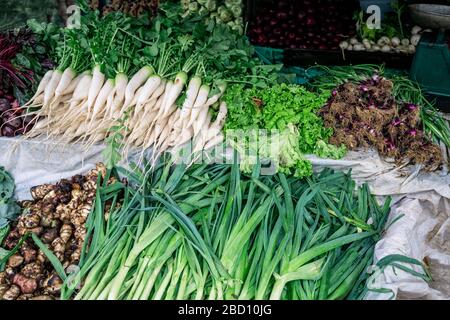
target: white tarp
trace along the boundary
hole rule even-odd
[[[389,254],[402,254],[428,263],[434,280],[428,283],[405,272],[388,268],[376,279],[381,288],[390,288],[398,299],[450,299],[450,176],[446,172],[432,173],[419,173],[418,168],[408,167],[398,169],[393,165],[381,160],[375,151],[351,152],[342,160],[319,159],[313,156],[309,157],[316,170],[326,167],[342,170],[352,170],[352,177],[359,183],[368,182],[372,192],[382,199],[386,196],[392,196],[394,202],[389,220],[391,221],[400,215],[405,215],[390,227],[381,241],[377,244],[375,254],[376,261]],[[104,147],[98,144],[86,151],[81,145],[63,145],[48,141],[24,141],[20,139],[0,138],[0,166],[4,166],[14,176],[17,187],[16,194],[19,199],[30,199],[29,189],[33,186],[57,181],[86,171],[94,167],[95,163],[101,161],[101,152]],[[368,296],[369,299],[388,299],[391,295],[371,292]]]

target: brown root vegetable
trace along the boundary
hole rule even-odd
[[[56,239],[58,235],[58,230],[55,228],[51,228],[53,229],[47,229],[49,230],[45,231],[41,237],[41,240],[46,244],[50,244]]]
[[[9,250],[13,249],[16,245],[21,237],[20,233],[19,233],[18,229],[14,229],[9,233],[4,242],[4,247]]]
[[[37,252],[30,244],[26,243],[20,248],[20,253],[24,259],[24,263],[27,264],[28,264],[35,261]]]
[[[56,257],[61,261],[63,261],[65,249],[65,242],[59,237],[58,237],[51,243],[52,250]]]
[[[65,179],[62,179],[61,181],[56,184],[56,188],[60,191],[64,193],[70,193],[72,190],[72,184],[69,180]]]
[[[35,186],[37,187],[32,187],[30,191],[33,198],[33,199],[38,200],[43,199],[48,193],[54,189],[54,186],[50,184],[43,184],[45,185]]]
[[[54,185],[46,184],[31,188],[32,201],[24,201],[20,203],[23,213],[16,222],[12,223],[12,229],[7,236],[4,242],[4,247],[9,250],[13,249],[19,242],[22,236],[28,233],[35,233],[54,255],[58,258],[65,269],[75,266],[79,263],[86,235],[86,221],[93,207],[96,194],[98,175],[106,175],[106,168],[102,165],[97,165],[95,169],[88,172],[85,176],[79,175],[75,176],[70,179],[63,179]],[[11,300],[58,300],[63,282],[54,270],[52,265],[44,253],[30,237],[24,241],[17,253],[10,257],[4,271],[0,273],[0,298]],[[109,179],[106,184],[114,183],[115,179]]]
[[[60,237],[64,243],[67,243],[72,235],[73,234],[73,230],[70,224],[64,224],[61,228],[60,233]]]
[[[24,201],[19,201],[18,203],[23,209],[31,207],[33,203],[33,201],[27,200],[22,200]]]
[[[39,250],[38,253],[36,260],[40,262],[41,264],[45,264],[48,260],[48,259],[42,250]]]
[[[75,251],[72,253],[70,259],[71,257],[71,262],[74,263],[78,263],[80,259],[81,255],[82,248],[81,247],[77,247]]]
[[[2,300],[2,298],[5,292],[7,292],[9,290],[10,286],[9,284],[0,284],[0,300]]]
[[[60,278],[56,273],[52,273],[49,277],[45,279],[43,283],[43,287],[45,292],[52,295],[56,295],[60,293],[61,288],[63,284],[63,282]]]
[[[14,268],[18,267],[24,262],[24,258],[19,254],[13,254],[8,260],[7,265],[10,267]]]
[[[41,217],[37,214],[31,213],[23,215],[19,218],[23,219],[25,228],[30,229],[35,228],[39,226],[41,221]]]
[[[35,292],[38,286],[36,279],[29,278],[20,273],[15,275],[13,279],[13,283],[19,287],[22,293],[27,294],[31,294]]]
[[[0,285],[8,284],[9,282],[9,280],[7,274],[4,272],[0,272]]]
[[[2,299],[5,300],[16,300],[19,296],[21,292],[20,293],[20,288],[16,285],[11,285],[9,289],[4,292]]]
[[[25,276],[29,278],[38,279],[41,277],[43,270],[44,269],[42,264],[39,262],[34,262],[28,264],[21,269],[21,273]]]
[[[12,280],[12,279],[15,274],[15,273],[14,269],[10,267],[6,267],[4,271],[5,275],[8,278],[6,279]]]

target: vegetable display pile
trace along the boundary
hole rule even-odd
[[[281,174],[270,176],[259,176],[260,165],[255,166],[251,175],[241,175],[238,165],[195,165],[189,168],[181,165],[172,167],[170,160],[149,172],[118,170],[128,178],[129,186],[119,183],[100,189],[101,201],[97,202],[92,216],[92,237],[101,234],[87,252],[76,279],[83,278],[81,291],[68,287],[63,298],[68,299],[75,293],[75,299],[273,299],[358,299],[365,295],[368,275],[365,268],[372,263],[374,246],[383,231],[389,210],[389,199],[380,207],[365,185],[355,189],[355,183],[348,174],[325,170],[307,180],[301,180]],[[105,221],[104,207],[111,201],[122,201],[120,208],[111,212]]]
[[[422,129],[420,107],[412,103],[397,102],[393,94],[393,82],[377,75],[358,83],[352,82],[344,83],[335,89],[327,104],[320,111],[327,127],[332,128],[334,132],[329,142],[337,145],[344,144],[350,149],[373,147],[384,157],[395,159],[397,164],[409,163],[422,165],[427,170],[436,170],[441,166],[443,159],[440,148],[432,142]]]
[[[25,133],[29,127],[30,118],[21,118],[22,111],[19,106],[27,99],[34,86],[38,83],[45,71],[53,67],[52,63],[48,60],[46,47],[41,43],[36,38],[29,29],[23,28],[21,29],[0,33],[0,136],[6,136],[10,137]]]
[[[182,7],[185,11],[185,15],[188,15],[192,13],[197,13],[206,17],[206,22],[211,21],[221,24],[226,24],[233,30],[241,34],[244,32],[243,11],[243,0],[181,0]]]
[[[385,36],[379,36],[375,33],[363,32],[359,33],[359,39],[355,37],[349,39],[341,42],[339,45],[342,50],[357,51],[364,51],[375,52],[379,51],[387,53],[395,53],[414,54],[419,43],[423,32],[427,31],[418,26],[413,26],[410,33],[410,36],[398,34],[398,35],[394,32],[390,32],[391,37]]]
[[[393,13],[386,13],[383,18],[381,23],[380,28],[371,28],[369,24],[369,16],[362,11],[355,15],[357,32],[357,36],[345,41],[341,42],[340,47],[343,50],[363,51],[393,53],[414,54],[416,47],[420,40],[422,31],[432,31],[430,30],[423,30],[418,26],[410,26],[408,23],[408,17],[404,14],[407,7],[406,1],[392,1],[391,6]],[[408,27],[411,31],[408,32]]]
[[[69,180],[63,179],[54,185],[46,184],[31,188],[32,201],[20,201],[23,213],[13,224],[11,230],[2,242],[5,253],[0,256],[0,268],[3,264],[3,269],[0,273],[0,300],[22,300],[26,299],[39,300],[46,300],[59,298],[63,282],[66,278],[66,273],[80,262],[83,246],[86,236],[86,221],[93,205],[96,194],[98,175],[104,177],[106,170],[104,166],[100,164],[84,176],[76,175]],[[114,183],[113,177],[108,183]]]
[[[352,20],[353,11],[357,9],[359,4],[355,1],[339,0],[317,0],[313,1],[307,0],[283,0],[274,2],[272,1],[258,2],[255,20],[251,21],[248,34],[252,42],[257,45],[278,48],[307,49],[338,50],[340,42],[356,34],[356,27]]]
[[[199,15],[180,18],[181,7],[161,7],[161,15],[149,22],[146,18],[134,19],[117,12],[99,18],[98,12],[90,12],[83,16],[83,29],[63,29],[57,51],[58,69],[47,72],[33,98],[21,108],[41,108],[31,114],[39,121],[26,137],[55,136],[63,142],[81,141],[88,146],[106,138],[118,120],[124,120],[125,131],[123,145],[126,150],[134,146],[144,149],[152,146],[155,150],[155,157],[169,148],[176,148],[193,138],[196,151],[211,147],[221,142],[223,137],[220,133],[227,110],[226,105],[218,101],[226,88],[226,81],[235,81],[263,87],[269,82],[276,80],[278,66],[263,66],[253,55],[253,49],[245,38],[232,31],[226,26],[212,23],[204,25]],[[214,117],[210,109],[217,111]]]
[[[224,130],[229,140],[233,142],[233,146],[240,154],[241,169],[246,172],[251,172],[253,159],[248,155],[256,155],[262,158],[268,158],[272,160],[280,172],[291,173],[298,177],[308,176],[312,174],[312,164],[304,158],[304,154],[316,154],[321,157],[340,158],[347,152],[344,147],[337,147],[328,144],[328,139],[332,134],[332,130],[325,128],[322,118],[316,113],[327,100],[329,94],[325,91],[319,94],[309,92],[303,87],[296,85],[279,84],[266,89],[247,89],[240,85],[233,85],[225,93],[224,100],[227,104],[229,111]],[[270,136],[268,142],[255,140],[253,144],[242,138],[253,129],[279,130],[280,131]]]

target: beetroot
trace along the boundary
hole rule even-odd
[[[1,98],[0,101],[0,113],[2,113],[6,111],[11,107],[10,103],[7,99],[3,98]]]
[[[22,120],[20,118],[16,117],[12,117],[8,119],[4,122],[15,129],[17,129],[21,127],[22,125]]]
[[[11,127],[8,125],[3,125],[1,131],[2,136],[11,137],[13,137],[15,134],[15,129]]]

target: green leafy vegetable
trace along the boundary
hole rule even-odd
[[[9,222],[15,219],[20,212],[20,208],[13,199],[15,187],[14,180],[10,174],[2,167],[0,167],[0,229],[5,228]]]
[[[321,157],[340,158],[347,152],[344,146],[336,147],[329,145],[327,142],[333,131],[324,127],[322,118],[317,114],[317,110],[325,104],[330,94],[326,90],[315,93],[307,91],[304,87],[296,85],[278,84],[265,89],[254,88],[246,88],[242,85],[233,85],[228,88],[225,94],[224,99],[228,107],[228,116],[225,125],[225,131],[229,139],[237,138],[233,145],[239,152],[241,156],[241,169],[247,172],[251,171],[250,164],[256,162],[248,155],[254,155],[263,158],[271,158],[277,166],[280,172],[293,173],[298,177],[311,176],[312,170],[311,163],[305,159],[304,154],[313,153]],[[253,129],[265,129],[269,132],[277,130],[276,134],[267,141],[257,141],[253,144],[241,137]],[[235,131],[244,129],[244,133]],[[281,141],[280,145],[273,141]],[[269,150],[271,145],[273,150]]]

